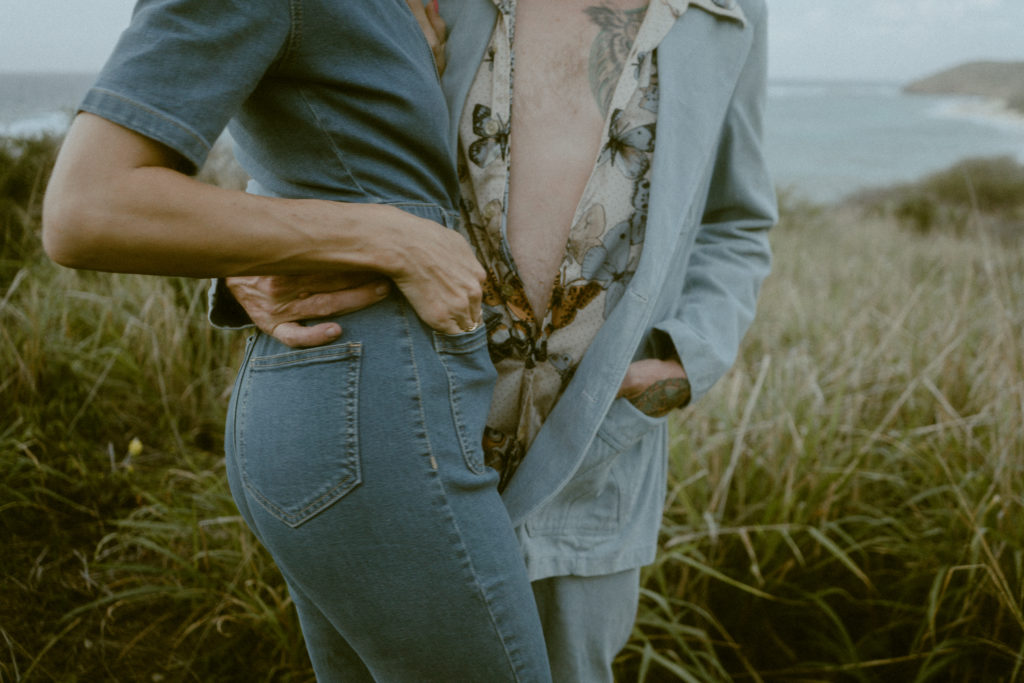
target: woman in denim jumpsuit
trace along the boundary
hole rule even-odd
[[[484,466],[479,445],[494,378],[479,317],[479,267],[454,227],[457,185],[445,103],[428,44],[405,0],[142,0],[103,71],[83,102],[58,161],[44,206],[44,245],[53,259],[72,267],[206,277],[240,274],[288,274],[328,270],[369,271],[391,277],[395,285],[381,302],[335,320],[344,331],[334,343],[310,349],[292,350],[260,332],[249,340],[231,401],[226,431],[227,473],[239,511],[279,565],[296,605],[317,677],[323,681],[549,681],[539,621],[510,522],[496,490],[496,474]],[[239,161],[253,179],[247,195],[200,184],[183,174],[199,167],[228,121]]]

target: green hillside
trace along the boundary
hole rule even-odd
[[[903,88],[908,93],[970,95],[996,98],[1004,101],[1012,109],[1024,113],[1024,62],[1006,62],[981,61],[963,64],[910,83]]]

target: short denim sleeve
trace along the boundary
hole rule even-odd
[[[129,26],[124,32],[93,88],[87,94],[80,109],[100,116],[164,144],[183,155],[196,169],[203,164],[215,139],[286,48],[291,32],[290,2],[282,0],[138,0]]]

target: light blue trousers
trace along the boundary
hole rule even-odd
[[[639,600],[640,568],[610,574],[594,576],[557,576],[534,581],[532,585],[543,627],[554,683],[613,683],[612,663],[631,635]]]
[[[542,682],[551,680],[541,627],[525,568],[507,513],[496,490],[497,474],[484,465],[480,444],[495,375],[486,347],[486,330],[446,336],[426,327],[399,293],[372,307],[337,319],[344,331],[337,343],[295,351],[260,333],[251,340],[232,396],[226,433],[227,471],[233,495],[245,520],[273,556],[291,591],[319,682]]]

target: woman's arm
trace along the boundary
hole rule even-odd
[[[330,271],[378,271],[393,280],[427,324],[442,332],[458,332],[479,319],[483,270],[460,234],[388,206],[262,197],[202,184],[176,169],[182,166],[179,155],[163,145],[95,115],[81,113],[73,122],[57,161],[44,201],[43,241],[47,254],[56,262],[73,268],[195,277],[290,274]]]

